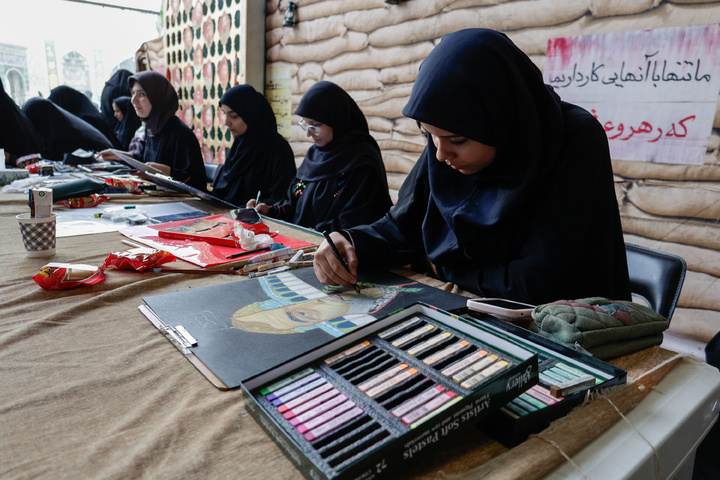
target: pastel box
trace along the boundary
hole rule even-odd
[[[478,325],[419,301],[243,382],[244,400],[247,410],[278,445],[306,478],[352,480],[375,478],[392,478],[392,474],[405,465],[429,454],[440,444],[448,441],[466,428],[475,428],[478,423],[538,382],[538,353],[520,345],[512,334]]]
[[[538,433],[548,427],[551,422],[565,415],[571,410],[582,403],[587,392],[605,389],[625,384],[627,375],[626,371],[589,355],[566,347],[510,322],[469,310],[463,316],[496,332],[506,332],[514,336],[522,346],[537,353],[538,359],[539,382],[527,391],[519,395],[481,422],[480,428],[489,436],[511,448],[525,441],[530,435]],[[559,387],[563,385],[572,384],[574,380],[577,384],[577,388],[569,388],[562,391]],[[582,381],[589,377],[593,380],[588,383]]]

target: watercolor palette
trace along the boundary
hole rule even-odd
[[[246,407],[308,478],[376,478],[390,472],[463,429],[472,426],[538,382],[538,358],[536,353],[518,345],[512,335],[471,325],[458,317],[421,303],[415,303],[337,340],[243,383]]]
[[[501,442],[508,447],[512,447],[524,441],[529,435],[540,432],[554,420],[564,415],[582,402],[587,392],[625,384],[627,375],[625,371],[591,356],[568,348],[509,322],[475,312],[468,312],[469,320],[497,332],[507,332],[513,334],[522,346],[538,353],[539,382],[506,404],[498,411],[483,421],[481,427],[490,436]]]

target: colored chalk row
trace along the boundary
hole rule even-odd
[[[579,369],[559,361],[553,361],[541,368],[539,375],[540,383],[530,388],[503,407],[518,416],[523,416],[555,404],[561,401],[566,397],[594,386],[603,381]]]

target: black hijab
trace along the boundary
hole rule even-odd
[[[28,118],[15,102],[5,91],[1,79],[0,81],[0,148],[5,149],[9,153],[18,157],[30,154],[42,153],[42,142],[35,128]],[[4,157],[0,161],[5,162]]]
[[[100,131],[90,124],[47,99],[36,97],[28,100],[23,107],[23,111],[27,117],[31,121],[42,140],[45,148],[42,153],[44,158],[61,162],[65,153],[70,153],[79,148],[90,151],[100,151],[115,146]]]
[[[128,96],[121,96],[113,100],[113,102],[123,114],[123,118],[122,121],[118,122],[115,132],[117,138],[120,144],[120,148],[128,151],[130,142],[138,128],[141,126],[141,121],[131,103],[131,98]]]
[[[467,29],[446,36],[423,62],[403,114],[418,121],[496,148],[496,158],[490,166],[472,175],[465,175],[436,160],[436,149],[430,139],[422,161],[427,162],[431,201],[423,225],[434,227],[423,229],[428,256],[432,259],[447,249],[448,245],[473,245],[475,251],[481,251],[486,241],[488,253],[493,251],[498,238],[510,238],[520,227],[515,222],[533,197],[540,194],[545,179],[552,173],[562,145],[563,127],[560,98],[543,82],[542,74],[529,58],[502,33],[484,29]]]
[[[304,180],[315,181],[330,177],[352,169],[367,165],[372,166],[376,171],[380,179],[386,176],[379,147],[374,139],[369,133],[368,124],[362,112],[350,95],[337,85],[328,81],[322,81],[315,84],[304,94],[295,113],[300,116],[317,121],[329,126],[333,129],[333,140],[323,147],[315,145],[310,147],[297,173],[297,177]]]
[[[219,103],[230,108],[248,125],[244,134],[235,138],[227,157],[216,177],[213,187],[213,193],[227,200],[244,203],[255,196],[255,192],[261,191],[263,200],[271,202],[279,200],[286,190],[296,171],[292,150],[285,139],[278,133],[275,116],[267,99],[250,85],[238,85],[228,90],[221,98]]]
[[[98,109],[86,95],[75,89],[66,85],[61,85],[51,91],[48,99],[65,110],[80,118],[93,126],[97,129],[106,137],[113,142],[115,148],[120,146],[110,125],[106,122]]]
[[[114,129],[117,125],[117,120],[114,116],[112,106],[113,99],[123,96],[130,96],[130,88],[128,84],[129,77],[132,76],[132,72],[124,69],[118,69],[106,82],[101,95],[101,100],[100,111],[107,124]]]
[[[131,89],[135,82],[139,83],[145,92],[152,107],[150,114],[147,118],[141,118],[145,122],[147,133],[151,137],[157,135],[167,123],[175,114],[179,106],[177,93],[165,76],[159,73],[152,71],[143,71],[132,76],[128,79],[128,83]]]

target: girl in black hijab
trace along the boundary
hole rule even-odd
[[[401,265],[423,260],[431,274],[481,296],[500,297],[533,304],[595,296],[617,299],[630,299],[626,259],[606,134],[595,118],[582,108],[564,102],[544,83],[539,68],[502,33],[484,29],[468,29],[445,36],[422,64],[403,114],[417,120],[429,143],[400,190],[398,204],[379,222],[332,235],[351,268],[347,273],[324,244],[315,256],[315,271],[322,282],[349,286],[354,283],[359,261],[363,267]]]
[[[7,157],[11,160],[30,154],[39,154],[43,151],[41,139],[33,125],[11,97],[6,93],[1,78],[0,81],[0,148],[4,149]],[[0,158],[0,161],[5,162],[6,158]],[[14,164],[10,162],[10,166],[14,168]]]
[[[391,205],[385,170],[379,147],[369,132],[366,119],[354,100],[339,86],[326,80],[312,86],[302,98],[296,112],[302,119],[300,124],[315,143],[309,149],[287,193],[284,201],[271,207],[262,203],[258,206],[258,212],[320,231],[342,229],[371,222],[386,214]],[[252,199],[247,205],[256,206]]]
[[[113,73],[104,86],[101,95],[100,111],[107,124],[115,130],[118,122],[113,112],[112,103],[114,99],[123,96],[130,96],[130,88],[128,82],[129,78],[133,73],[125,69],[119,69]]]
[[[98,109],[86,95],[75,89],[64,84],[53,89],[48,97],[49,100],[69,112],[85,121],[93,126],[112,142],[115,148],[120,148],[120,145],[111,127],[105,120]]]
[[[177,180],[204,191],[207,184],[203,159],[199,143],[194,134],[175,114],[178,108],[178,96],[171,84],[163,75],[153,71],[143,71],[128,78],[131,89],[131,101],[139,118],[145,122],[146,134],[142,160],[148,164]],[[112,151],[102,151],[99,156],[105,160],[120,160]]]
[[[114,147],[113,143],[92,125],[45,98],[36,97],[27,100],[23,107],[23,111],[35,128],[42,142],[43,147],[42,154],[43,158],[56,161],[62,161],[65,153],[70,153],[78,149],[83,149],[89,151],[99,151]]]
[[[118,122],[115,130],[115,134],[122,150],[129,150],[130,141],[132,140],[137,130],[141,125],[141,121],[137,115],[134,108],[131,103],[131,98],[128,96],[122,96],[113,100],[112,105],[115,117]]]
[[[220,107],[226,115],[226,125],[235,138],[224,164],[220,166],[213,183],[213,195],[236,205],[243,205],[259,191],[264,202],[271,204],[283,199],[288,186],[296,173],[296,169],[293,152],[287,141],[278,133],[275,116],[266,98],[249,85],[238,85],[228,90],[220,99]]]

